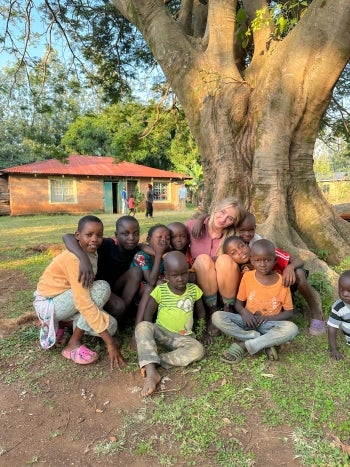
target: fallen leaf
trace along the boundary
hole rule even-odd
[[[346,453],[350,456],[350,446],[342,442],[338,437],[334,436],[333,435],[334,440],[334,444],[335,444],[342,449],[342,451]]]

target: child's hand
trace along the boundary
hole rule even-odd
[[[192,227],[191,233],[194,238],[196,239],[200,239],[202,236],[203,219],[199,218],[201,219],[196,219]]]
[[[289,265],[283,270],[282,277],[282,282],[284,286],[289,287],[295,283],[296,279],[295,271],[294,270],[293,266]]]
[[[330,351],[332,359],[336,360],[337,361],[344,359],[344,356],[340,353],[338,349],[330,349]]]
[[[258,327],[263,324],[267,321],[268,321],[268,317],[267,316],[263,316],[260,311],[257,311],[254,315],[255,317],[256,327]]]
[[[246,263],[248,264],[245,264],[241,266],[241,271],[243,275],[244,273],[249,271],[252,270],[252,265],[249,266],[250,263]]]
[[[121,367],[128,365],[127,364],[122,355],[119,348],[115,342],[108,344],[107,345],[107,349],[109,354],[111,371],[115,368],[119,369],[120,371]]]
[[[256,318],[254,314],[251,313],[246,309],[244,307],[240,313],[244,324],[249,327],[253,329],[256,329],[257,325],[256,322]]]
[[[86,260],[82,258],[80,261],[78,280],[82,285],[85,288],[89,288],[93,283],[95,275],[94,274],[90,260],[87,257]]]
[[[169,245],[165,243],[160,243],[155,245],[154,244],[155,255],[162,256],[163,256],[163,254],[169,251]]]

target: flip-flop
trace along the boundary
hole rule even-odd
[[[309,330],[309,334],[312,336],[316,336],[323,335],[326,333],[325,324],[322,320],[314,319],[312,319],[310,325]]]
[[[65,349],[61,351],[62,356],[73,361],[78,364],[83,364],[81,365],[90,364],[96,362],[98,359],[98,354],[95,352],[89,349],[84,345],[81,345],[81,346],[75,349],[70,351],[70,350]]]
[[[279,356],[277,350],[274,346],[272,346],[264,349],[267,356],[270,361],[275,361],[279,360]]]
[[[231,364],[236,364],[242,361],[244,357],[245,357],[247,353],[239,344],[235,343],[233,343],[228,349],[223,352],[222,359],[224,361]]]

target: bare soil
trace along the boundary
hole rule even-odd
[[[191,396],[195,386],[190,372],[186,374],[179,368],[165,373],[170,378],[165,380],[160,390],[148,400],[141,399],[139,394],[142,384],[142,378],[134,362],[130,362],[133,371],[109,371],[108,357],[104,355],[97,364],[84,367],[62,359],[58,350],[42,351],[38,345],[33,345],[28,352],[29,369],[33,377],[32,381],[16,379],[11,383],[11,374],[20,362],[16,361],[16,357],[7,358],[2,355],[0,366],[3,377],[0,386],[0,466],[19,466],[45,464],[51,467],[66,465],[82,466],[109,465],[137,467],[148,465],[163,465],[160,459],[149,452],[141,454],[134,451],[138,435],[143,431],[152,429],[155,436],[163,434],[164,426],[139,423],[135,437],[129,434],[121,451],[114,454],[98,456],[95,447],[102,442],[121,441],[118,437],[127,421],[147,412],[148,407],[159,397],[171,399],[180,391]],[[290,440],[291,434],[288,428],[271,428],[262,423],[262,416],[259,410],[252,410],[244,427],[236,427],[228,418],[221,436],[236,439],[246,452],[253,452],[256,457],[256,466],[296,466],[301,464],[295,458]],[[0,304],[2,308],[17,288],[22,286],[26,278],[16,271],[0,271]],[[29,312],[24,319],[5,319],[0,312],[0,336],[3,338],[19,326],[27,326],[35,320],[35,315]],[[176,459],[174,465],[188,465],[188,459],[181,457],[178,443],[175,439],[172,446],[160,446],[157,452],[166,451]],[[216,466],[215,457],[217,453],[213,448],[194,460],[196,466]],[[57,363],[48,366],[50,359]]]

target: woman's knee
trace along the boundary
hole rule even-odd
[[[215,265],[213,260],[209,255],[205,254],[201,254],[196,257],[193,267],[194,266],[195,270],[199,269],[210,270],[215,270]]]

